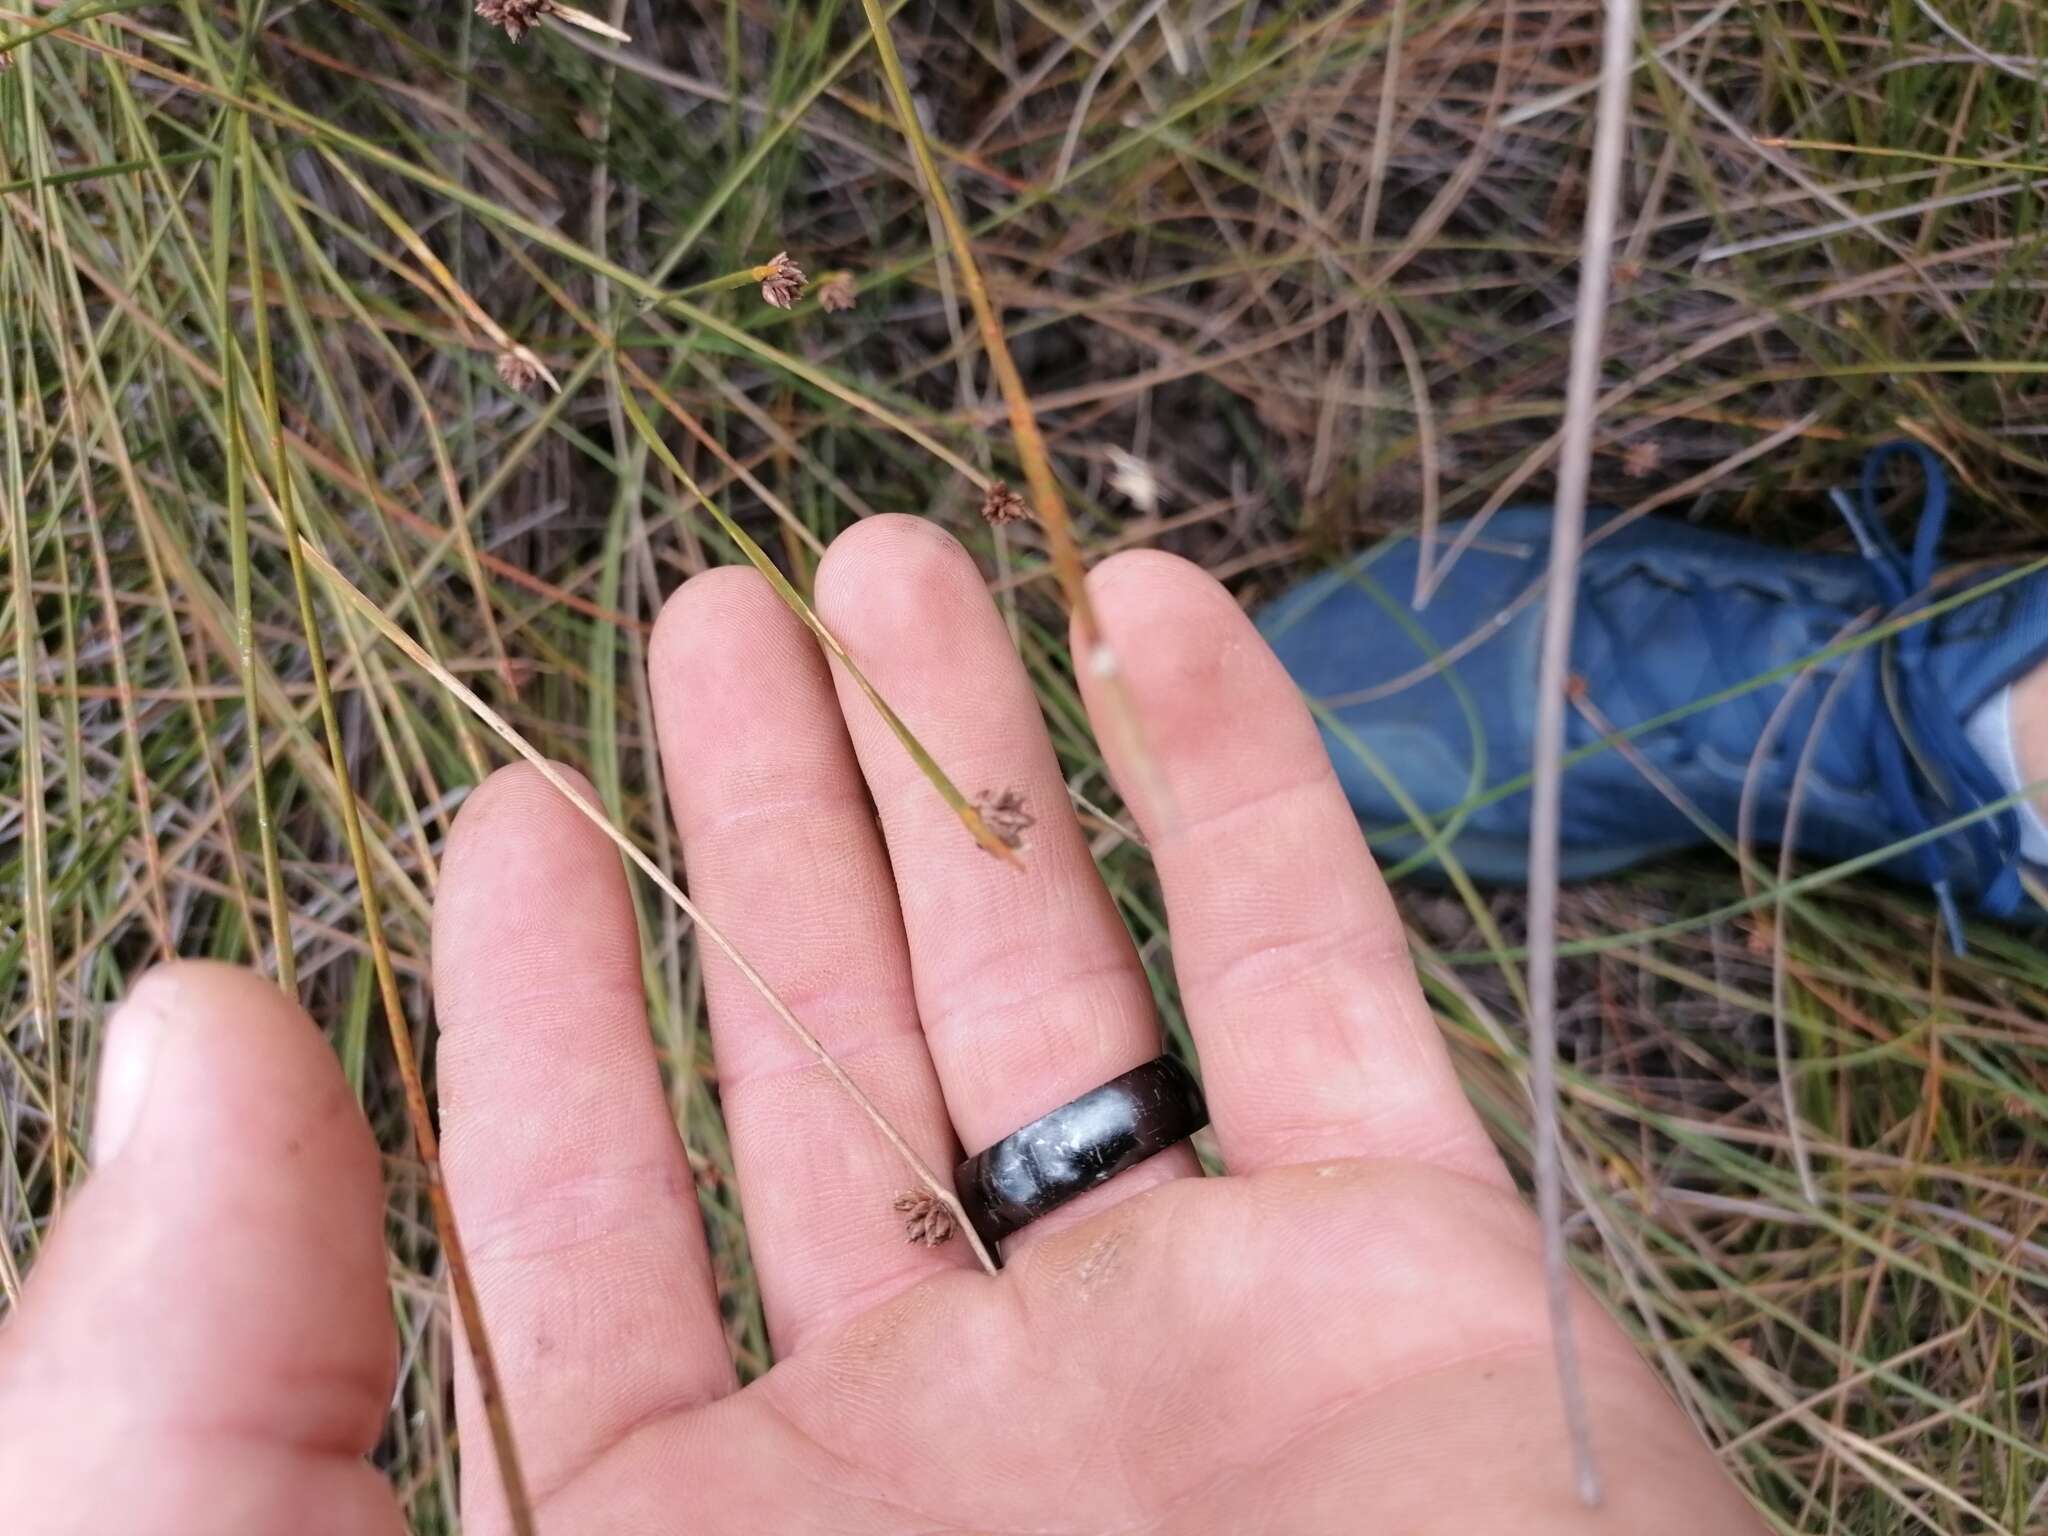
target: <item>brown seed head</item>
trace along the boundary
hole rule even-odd
[[[999,793],[985,791],[975,800],[975,807],[988,827],[1005,846],[1013,850],[1022,849],[1024,832],[1034,825],[1035,819],[1028,810],[1021,790],[1007,789]]]
[[[754,275],[760,279],[762,297],[769,305],[789,311],[803,295],[808,281],[803,270],[783,251],[774,256],[771,261],[755,269]]]
[[[852,274],[842,271],[830,274],[818,285],[817,298],[821,309],[834,313],[853,310],[856,306],[856,293]]]
[[[517,43],[545,17],[554,11],[554,0],[476,0],[475,14],[481,19],[504,30],[510,40]]]
[[[954,1219],[950,1210],[927,1188],[902,1193],[893,1201],[893,1208],[905,1217],[906,1241],[928,1247],[937,1247],[951,1239],[955,1229]]]
[[[540,380],[540,372],[535,362],[521,352],[508,349],[500,352],[496,360],[496,373],[506,388],[521,392],[531,391]]]
[[[980,511],[983,518],[993,527],[1026,519],[1030,515],[1026,503],[1002,481],[993,481],[987,489]]]
[[[1645,438],[1629,444],[1623,452],[1622,467],[1628,476],[1635,479],[1644,479],[1654,474],[1662,463],[1662,450],[1660,444],[1654,440]]]

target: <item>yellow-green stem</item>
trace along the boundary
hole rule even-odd
[[[436,1135],[385,935],[380,903],[349,771],[345,744],[335,706],[295,509],[269,347],[267,308],[262,301],[262,245],[251,160],[253,147],[243,140],[243,234],[251,288],[263,411],[271,427],[275,470],[273,504],[288,551],[301,622],[364,921],[364,928],[415,1143],[419,1154],[439,1242],[473,1364],[514,1536],[536,1536],[533,1516],[499,1375],[442,1174]]]
[[[1114,652],[1100,630],[1086,584],[1084,568],[1064,499],[1058,485],[1028,391],[1017,368],[973,252],[972,241],[947,188],[918,115],[879,0],[861,0],[900,127],[917,161],[927,194],[945,232],[953,262],[967,292],[984,347],[1005,402],[1017,458],[1023,468],[1035,512],[1045,532],[1055,574],[1073,616],[1081,653],[1076,662],[1101,680],[1106,704],[1106,722],[1118,737],[1119,755],[1132,770],[1154,814],[1170,825],[1174,818],[1171,799],[1145,746],[1132,701]]]
[[[603,811],[574,790],[557,769],[478,696],[424,650],[348,580],[315,546],[304,544],[304,556],[318,566],[323,576],[375,629],[417,665],[423,668],[565,797],[569,804],[601,831],[694,925],[702,936],[725,957],[885,1139],[936,1201],[947,1208],[985,1273],[997,1272],[993,1256],[972,1226],[955,1191],[922,1158],[809,1029],[794,1014],[744,956],[649,856],[610,822]]]
[[[698,486],[661,439],[629,391],[620,396],[627,415],[662,463],[734,542],[787,605],[844,668],[946,804],[983,848],[1012,865],[1019,863],[1014,851],[998,837],[974,804],[969,801],[873,685],[844,647],[753,539]],[[629,368],[645,386],[653,383],[628,362]]]
[[[226,457],[226,489],[235,627],[235,654],[251,762],[256,766],[252,790],[270,931],[279,985],[288,995],[296,996],[296,963],[270,801],[260,748],[261,720],[255,652],[250,540],[247,516],[247,464],[253,456],[238,396],[240,372],[228,343],[234,332],[227,271],[228,229],[237,178],[223,176],[216,211],[214,262],[220,345],[222,349],[221,389],[231,448]],[[237,122],[234,143],[245,165],[252,150],[246,113]],[[262,328],[263,305],[258,297],[250,306]]]

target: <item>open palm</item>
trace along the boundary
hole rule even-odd
[[[466,805],[444,861],[434,927],[445,1161],[542,1532],[1393,1532],[1521,1530],[1752,1532],[1755,1518],[1619,1333],[1584,1300],[1579,1330],[1609,1499],[1593,1514],[1575,1500],[1551,1372],[1535,1229],[1459,1090],[1407,959],[1399,925],[1299,698],[1226,593],[1183,562],[1145,553],[1111,560],[1091,580],[1156,772],[1138,773],[1114,729],[1101,732],[1164,883],[1178,973],[1228,1177],[1204,1179],[1186,1146],[1152,1159],[1011,1239],[1002,1275],[983,1276],[962,1244],[908,1244],[893,1199],[913,1183],[897,1155],[730,965],[705,958],[720,1089],[778,1365],[736,1391],[693,1189],[648,1042],[634,920],[616,853],[536,772],[505,770]],[[927,523],[877,518],[839,539],[818,573],[820,612],[930,750],[969,791],[1013,792],[1036,818],[1018,868],[978,850],[859,694],[753,572],[723,569],[690,582],[657,627],[650,684],[692,893],[931,1166],[939,1168],[1160,1051],[1146,975],[1090,860],[1025,672],[968,556]],[[239,1379],[293,1384],[299,1406],[275,1432],[209,1421],[188,1383],[131,1426],[132,1469],[170,1464],[149,1436],[178,1426],[183,1469],[264,1446],[295,1530],[387,1531],[395,1516],[357,1476],[389,1363],[370,1164],[361,1129],[334,1115],[290,1160],[239,1158],[285,1208],[321,1201],[322,1262],[295,1257],[292,1214],[273,1222],[277,1354]],[[67,1316],[130,1306],[117,1266],[86,1258],[160,1175],[125,1150],[103,1169],[43,1268],[74,1275],[73,1295],[39,1287],[0,1355],[0,1480],[11,1473],[6,1427],[95,1394]],[[467,1531],[492,1536],[506,1523],[473,1382],[459,1386]],[[158,1502],[152,1531],[265,1531]],[[316,1053],[292,1046],[289,1093],[333,1098]],[[89,1477],[46,1527],[95,1529]],[[293,1478],[345,1484],[310,1528]],[[1089,709],[1102,721],[1102,681],[1083,667]]]

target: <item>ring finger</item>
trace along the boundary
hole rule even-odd
[[[1008,796],[1033,818],[1017,868],[999,864],[973,842],[842,668],[833,672],[850,734],[880,817],[909,942],[915,998],[951,1119],[965,1150],[976,1153],[1024,1124],[1161,1053],[1161,1042],[1146,976],[1068,806],[1067,791],[1031,684],[971,557],[945,533],[918,518],[874,517],[839,537],[819,568],[819,612],[880,692],[966,793]],[[1197,1171],[1191,1149],[1179,1145],[1026,1230],[1037,1234],[1160,1180]]]

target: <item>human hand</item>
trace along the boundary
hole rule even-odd
[[[705,956],[720,1088],[778,1365],[736,1392],[693,1191],[646,1032],[634,921],[615,852],[531,769],[500,772],[465,806],[445,857],[434,928],[445,1161],[542,1532],[719,1532],[1756,1532],[1759,1522],[1617,1329],[1582,1295],[1576,1325],[1609,1499],[1590,1513],[1574,1497],[1550,1357],[1536,1229],[1457,1087],[1385,892],[1294,689],[1226,594],[1184,562],[1143,553],[1107,561],[1091,582],[1172,807],[1172,821],[1111,751],[1164,884],[1178,971],[1228,1177],[1204,1180],[1185,1145],[1134,1168],[1016,1236],[993,1280],[963,1250],[907,1245],[892,1199],[912,1182],[898,1157],[728,963]],[[1038,820],[1017,870],[977,850],[868,707],[753,572],[723,569],[692,581],[665,611],[652,648],[652,693],[693,896],[936,1169],[1159,1052],[1146,978],[1073,820],[1031,688],[970,559],[931,525],[885,517],[841,537],[818,573],[821,614],[958,783],[1020,792]],[[267,986],[214,968],[176,967],[148,981],[113,1030],[101,1112],[133,1121],[49,1245],[19,1319],[0,1338],[0,1489],[30,1488],[28,1531],[386,1533],[398,1520],[361,1463],[387,1398],[391,1355],[373,1150],[319,1041]],[[467,1531],[502,1533],[505,1514],[472,1381],[459,1376]],[[140,1100],[115,1075],[152,1027],[155,1069]]]

